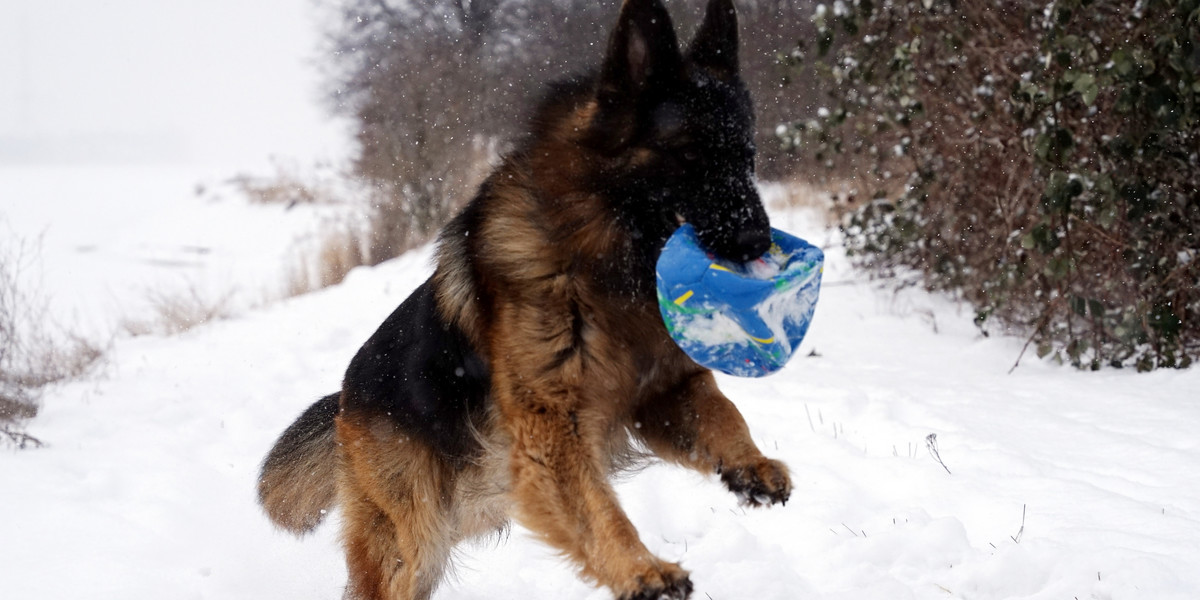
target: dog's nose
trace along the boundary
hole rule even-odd
[[[771,243],[771,239],[769,230],[760,230],[756,228],[744,230],[737,234],[737,247],[741,255],[737,257],[740,261],[744,262],[756,259],[765,254],[770,247]]]

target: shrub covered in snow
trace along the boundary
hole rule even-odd
[[[980,327],[1002,326],[1027,331],[1039,355],[1083,367],[1135,365],[1139,369],[1189,366],[1200,354],[1200,105],[1200,3],[1196,0],[1140,0],[1136,3],[1078,0],[971,3],[913,0],[884,3],[848,0],[816,10],[818,34],[812,47],[799,46],[786,57],[795,69],[818,71],[835,85],[833,104],[816,119],[782,125],[776,130],[786,146],[806,151],[828,167],[851,167],[873,199],[849,212],[843,225],[851,252],[879,272],[917,278],[930,288],[956,291],[975,306]]]

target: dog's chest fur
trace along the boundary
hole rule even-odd
[[[580,193],[554,197],[536,193],[527,180],[502,168],[469,208],[441,234],[436,277],[441,315],[462,330],[488,366],[488,398],[483,401],[485,417],[474,425],[482,443],[478,463],[504,466],[500,478],[483,484],[474,481],[489,477],[490,469],[469,470],[462,479],[467,487],[489,490],[508,489],[508,456],[512,423],[526,421],[524,413],[568,412],[571,427],[602,432],[588,437],[605,440],[599,452],[610,469],[620,470],[638,461],[627,432],[637,426],[638,407],[665,393],[699,368],[670,340],[658,310],[654,287],[654,247],[647,252],[601,198]],[[487,507],[497,500],[485,492],[478,494],[477,505]],[[514,405],[497,405],[497,394],[517,401]],[[553,398],[570,399],[570,403],[553,403]]]
[[[696,368],[671,341],[659,314],[654,288],[654,261],[663,240],[632,228],[610,201],[599,195],[579,192],[556,196],[546,195],[521,169],[502,168],[470,207],[442,234],[438,266],[439,302],[443,315],[461,328],[494,370],[506,370],[501,376],[552,380],[587,398],[600,395],[616,414],[625,413],[648,393],[657,393]]]

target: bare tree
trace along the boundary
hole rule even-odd
[[[621,0],[341,0],[330,35],[337,60],[331,71],[336,109],[358,122],[356,172],[373,184],[377,213],[371,243],[371,261],[377,262],[391,257],[426,239],[465,202],[486,171],[486,158],[523,129],[525,108],[546,82],[585,70],[600,53]],[[777,65],[777,51],[792,46],[811,26],[809,0],[756,0],[742,4],[743,70],[759,105],[762,166],[766,176],[781,176],[772,124],[794,117],[796,99],[809,97],[792,87],[785,94],[781,85],[785,74]],[[672,9],[684,31],[695,29],[705,0],[674,0]]]

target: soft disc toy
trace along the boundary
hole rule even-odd
[[[678,229],[667,242],[657,262],[657,288],[660,310],[670,335],[686,354],[703,366],[737,376],[758,377],[777,371],[790,359],[806,333],[817,302],[823,266],[823,252],[804,240],[772,228],[772,246],[763,257],[747,263],[726,262],[703,248],[692,225],[686,224]]]

